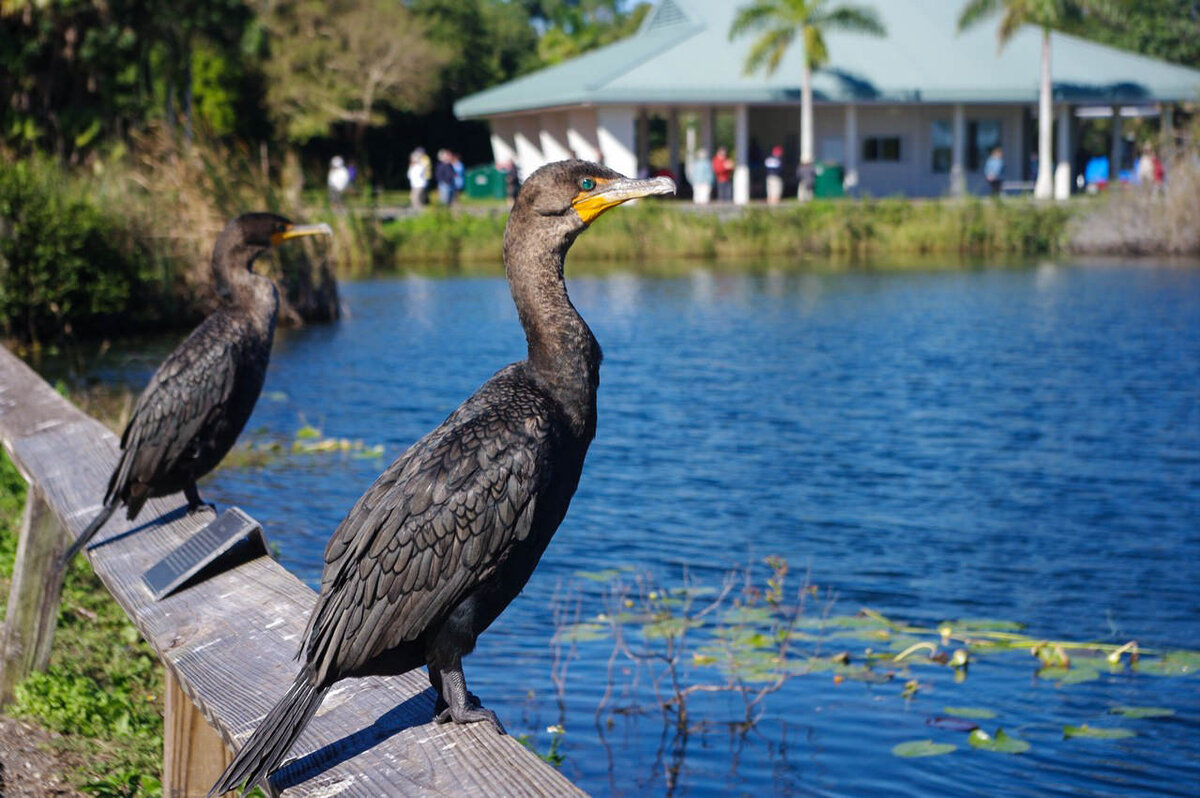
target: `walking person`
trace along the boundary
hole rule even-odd
[[[783,169],[783,146],[776,145],[764,160],[764,164],[766,175],[766,181],[767,203],[773,205],[778,204],[781,200],[784,188]]]
[[[453,184],[456,195],[462,193],[465,189],[465,169],[459,154],[451,151],[449,154],[450,161],[454,174]]]
[[[714,156],[711,165],[717,188],[717,198],[722,201],[732,201],[733,197],[732,177],[734,170],[734,164],[725,147],[719,147]]]
[[[987,159],[984,166],[984,176],[990,188],[992,197],[999,197],[1002,191],[1005,165],[1001,147],[995,147]]]
[[[407,177],[410,184],[410,199],[412,208],[419,211],[424,207],[426,200],[426,192],[428,187],[429,173],[429,159],[423,147],[417,147],[411,154],[407,173]]]
[[[438,189],[440,204],[448,208],[453,204],[455,197],[455,174],[449,151],[445,149],[440,149],[437,155],[438,161],[434,174]]]
[[[332,157],[327,177],[327,183],[330,203],[333,208],[340,210],[344,208],[344,195],[350,184],[350,174],[341,155]]]

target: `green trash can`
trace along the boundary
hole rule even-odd
[[[506,195],[505,175],[493,165],[483,165],[470,168],[465,171],[464,178],[465,184],[464,191],[468,197],[480,199],[504,199]]]
[[[815,198],[836,198],[844,196],[844,166],[836,163],[816,163],[814,169],[815,175],[813,193]]]

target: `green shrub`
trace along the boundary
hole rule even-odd
[[[162,317],[165,310],[155,288],[153,259],[148,247],[121,217],[78,192],[62,170],[45,160],[36,159],[4,164],[0,171],[0,318],[5,335],[33,341],[101,326],[124,327]]]

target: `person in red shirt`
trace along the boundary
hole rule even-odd
[[[717,189],[717,200],[733,200],[732,181],[734,162],[729,156],[725,147],[719,147],[712,160],[712,167]]]

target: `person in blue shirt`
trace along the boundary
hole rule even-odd
[[[992,196],[998,197],[1001,192],[1004,174],[1004,162],[1002,149],[998,147],[991,152],[984,165],[984,176],[990,187]]]

